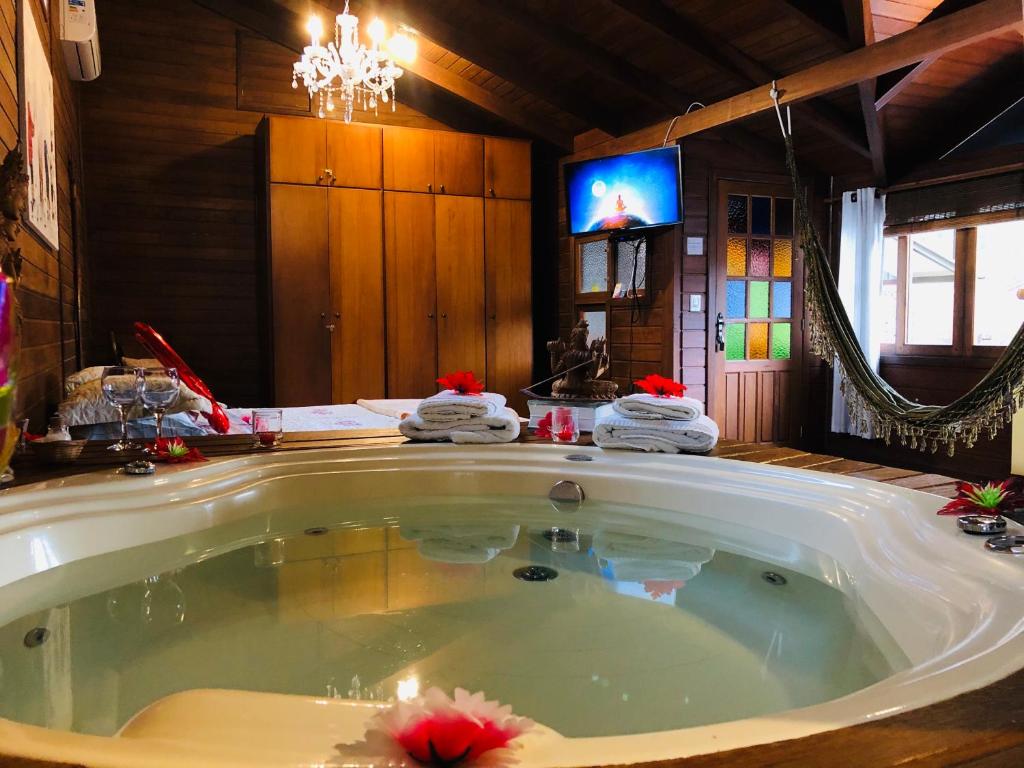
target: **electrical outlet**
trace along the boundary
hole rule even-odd
[[[689,298],[689,312],[702,312],[702,299],[701,295],[697,294],[691,294]]]

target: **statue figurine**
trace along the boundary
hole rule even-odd
[[[560,339],[547,343],[552,374],[560,377],[552,384],[552,397],[558,399],[612,400],[616,396],[617,384],[602,378],[609,372],[610,360],[606,350],[608,344],[603,337],[589,342],[589,323],[582,318],[571,331],[568,344]]]

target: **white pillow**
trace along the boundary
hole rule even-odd
[[[150,368],[163,368],[164,366],[156,358],[139,358],[123,357],[122,360],[123,365],[127,367]]]
[[[64,384],[64,390],[65,398],[70,397],[73,392],[81,385],[101,378],[105,366],[92,366],[84,369],[66,377]]]
[[[120,421],[120,417],[117,409],[106,402],[103,395],[100,377],[78,385],[65,401],[61,403],[58,411],[67,426],[79,426]],[[174,413],[193,411],[209,413],[211,409],[210,402],[181,383],[179,390],[179,397],[166,413]],[[128,412],[129,419],[141,418],[146,414],[142,405],[135,405]]]

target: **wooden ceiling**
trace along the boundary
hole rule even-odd
[[[694,103],[709,104],[979,2],[969,0],[680,0],[351,0],[352,11],[368,19],[374,15],[415,28],[420,36],[420,56],[411,68],[410,84],[456,96],[468,109],[490,113],[511,129],[569,149],[573,137],[596,129],[614,136],[678,115]],[[936,158],[1022,95],[1024,51],[1020,32],[1010,32],[869,82],[797,105],[792,116],[802,155],[815,167],[835,175],[866,176],[882,183],[896,179],[923,163]],[[342,0],[196,0],[294,48],[305,35],[299,23],[312,12],[325,17],[345,5]],[[774,115],[761,114],[727,128],[727,138],[750,147],[778,149],[778,129]]]

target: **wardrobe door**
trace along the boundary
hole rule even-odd
[[[326,121],[307,118],[285,117],[271,117],[269,123],[269,149],[270,181],[297,184],[321,184],[327,181]]]
[[[435,131],[434,136],[434,192],[439,194],[481,196],[483,191],[483,139],[478,136],[445,131]]]
[[[483,200],[478,197],[435,196],[435,242],[438,330],[438,373],[443,374],[457,370],[473,370],[481,380],[486,376],[485,290]]]
[[[388,127],[384,129],[383,150],[383,189],[401,191],[424,192],[434,192],[434,132],[422,129]]]
[[[331,402],[330,332],[327,328],[330,309],[328,238],[328,190],[324,188],[271,184],[270,195],[272,316],[274,349],[274,388],[276,405],[281,407],[314,405]]]
[[[381,201],[382,192],[375,190],[334,188],[329,191],[330,283],[333,331],[332,335],[332,403],[350,403],[359,398],[384,398],[385,391],[384,266]]]
[[[386,274],[388,398],[417,398],[436,393],[437,350],[436,293],[434,258],[434,195],[396,192],[384,192],[384,230]]]
[[[506,395],[510,406],[526,415],[526,398],[518,392],[531,383],[533,351],[531,300],[531,203],[526,201],[494,199],[485,201],[486,310],[487,316],[487,381],[489,389]]]
[[[529,142],[517,140],[486,137],[484,141],[484,175],[485,195],[489,198],[505,198],[529,200],[531,196],[531,146]]]
[[[380,189],[382,184],[382,128],[373,126],[348,124],[338,121],[326,121],[327,168],[331,171],[328,180],[332,186]]]

